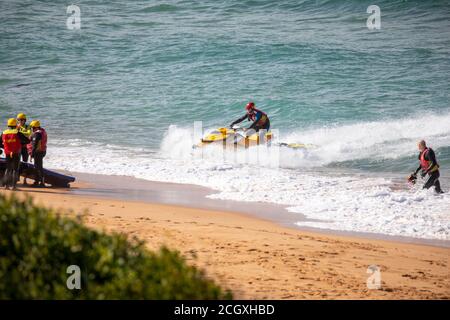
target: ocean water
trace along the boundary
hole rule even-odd
[[[381,10],[381,30],[368,30],[366,23],[370,1],[323,0],[319,1],[186,1],[77,1],[81,14],[81,30],[69,30],[66,26],[68,2],[60,1],[31,1],[1,0],[0,8],[0,110],[3,121],[19,112],[41,120],[51,137],[46,166],[72,171],[136,176],[143,179],[204,185],[214,189],[213,198],[269,202],[288,205],[293,215],[305,215],[315,221],[298,224],[320,228],[450,240],[450,196],[408,187],[404,181],[406,176],[417,167],[417,140],[424,138],[436,152],[441,168],[443,189],[449,191],[450,145],[450,1],[376,1]],[[194,121],[202,121],[204,131],[226,125],[243,114],[243,107],[250,99],[269,115],[279,141],[312,143],[318,147],[309,151],[271,150],[251,150],[260,157],[251,162],[243,152],[222,152],[213,148],[200,154],[190,147],[201,138],[193,129]]]

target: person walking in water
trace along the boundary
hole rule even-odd
[[[33,132],[31,136],[31,143],[27,146],[30,157],[34,160],[34,163],[36,171],[36,178],[33,186],[45,187],[44,179],[43,166],[43,158],[45,157],[47,148],[47,134],[44,128],[42,128],[39,120],[33,120],[30,124]]]
[[[5,187],[5,189],[9,189],[11,184],[13,190],[16,190],[16,186],[18,179],[20,162],[20,158],[22,146],[29,143],[29,139],[21,132],[17,128],[17,119],[12,118],[7,121],[7,129],[2,132],[0,140],[0,147],[4,149],[7,164],[5,173],[3,179],[3,184]]]
[[[434,186],[436,193],[443,193],[441,188],[439,179],[440,175],[439,170],[439,165],[436,159],[435,152],[431,148],[427,147],[426,142],[422,140],[418,142],[418,148],[420,152],[418,157],[420,164],[416,170],[411,176],[413,180],[415,180],[419,171],[421,171],[421,175],[423,179],[427,175],[429,176],[427,180],[423,186],[423,189],[428,189],[433,186]]]

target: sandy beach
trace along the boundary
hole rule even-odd
[[[207,276],[233,291],[236,298],[245,299],[450,299],[450,271],[449,267],[450,249],[447,247],[336,235],[292,229],[275,223],[270,220],[228,210],[201,209],[184,205],[170,205],[160,201],[141,201],[131,197],[126,200],[88,181],[79,180],[69,189],[44,189],[22,188],[16,195],[23,197],[27,194],[33,197],[36,203],[61,210],[72,216],[83,214],[87,225],[97,229],[127,234],[145,241],[150,249],[155,249],[163,245],[179,250],[189,262],[206,270]],[[379,266],[381,273],[381,289],[368,289],[366,282],[369,276],[366,269],[371,265]],[[83,190],[96,191],[99,195],[92,193],[83,194]],[[0,191],[7,195],[11,191]]]

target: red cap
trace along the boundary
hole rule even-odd
[[[246,106],[246,110],[249,111],[255,107],[255,106],[254,102],[249,102]]]

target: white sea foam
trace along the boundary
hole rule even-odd
[[[425,118],[421,117],[410,119],[358,123],[341,126],[329,127],[293,132],[283,138],[288,142],[305,141],[321,147],[313,154],[317,156],[313,160],[323,165],[334,162],[362,159],[393,159],[416,154],[415,143],[425,137],[432,140],[432,147],[437,148],[450,145],[450,114],[442,115],[429,115]]]
[[[316,144],[319,148],[301,152],[273,148],[269,158],[265,156],[266,149],[260,148],[260,157],[251,156],[257,150],[222,153],[222,148],[211,148],[192,151],[192,144],[196,142],[190,129],[171,126],[161,144],[160,152],[156,154],[143,150],[133,150],[120,147],[79,140],[63,141],[52,141],[46,162],[50,167],[74,171],[113,175],[127,175],[155,181],[196,184],[212,188],[217,191],[209,198],[233,200],[269,202],[286,205],[292,214],[300,213],[315,221],[297,222],[299,226],[363,232],[370,232],[430,239],[450,240],[450,194],[435,195],[432,190],[424,191],[418,186],[412,189],[393,188],[391,179],[349,173],[329,174],[314,172],[309,167],[335,162],[366,158],[406,156],[415,153],[415,142],[423,136],[431,137],[435,148],[450,145],[450,115],[443,115],[430,126],[418,120],[407,120],[367,123],[292,133],[284,138],[289,142],[300,140]],[[272,165],[275,160],[280,162],[278,167]],[[380,153],[380,148],[389,151]]]

